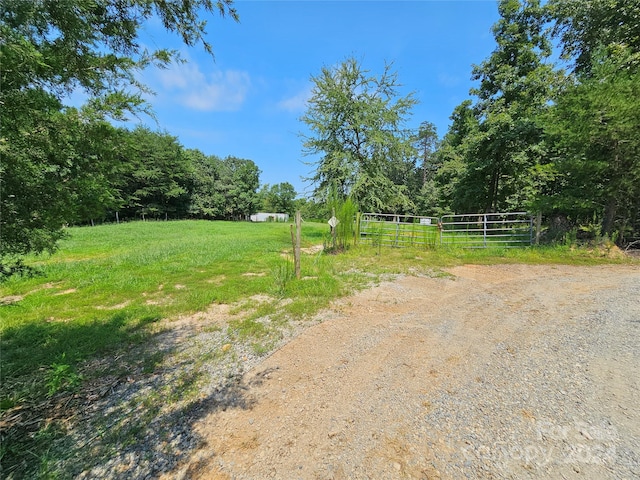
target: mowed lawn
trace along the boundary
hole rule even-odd
[[[213,303],[237,304],[250,297],[259,294],[294,298],[286,307],[290,313],[311,311],[338,295],[343,288],[319,255],[304,255],[303,266],[307,280],[292,282],[290,225],[282,223],[241,223],[202,221],[177,221],[172,222],[139,222],[69,229],[69,237],[61,243],[59,251],[52,255],[27,259],[27,263],[40,270],[41,274],[31,279],[15,278],[0,285],[2,380],[13,384],[21,377],[63,362],[72,365],[93,355],[107,353],[144,340],[147,324],[205,309]],[[328,227],[321,224],[304,223],[302,247],[321,244]],[[9,392],[3,387],[2,408],[10,408],[19,400],[17,391]]]

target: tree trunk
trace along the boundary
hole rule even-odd
[[[422,186],[426,185],[427,180],[427,176],[428,160],[426,153],[425,153],[423,157],[422,174]]]
[[[611,196],[605,208],[604,217],[603,219],[601,232],[602,236],[607,236],[611,237],[612,232],[614,227],[617,210],[617,203],[615,197]]]
[[[489,188],[487,203],[487,208],[485,209],[485,213],[497,212],[497,200],[498,194],[499,178],[500,174],[499,170],[493,170],[491,178]]]

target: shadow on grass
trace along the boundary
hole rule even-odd
[[[158,315],[145,315],[137,318],[136,312],[117,312],[106,319],[95,319],[84,323],[73,321],[68,322],[44,320],[8,328],[3,331],[1,340],[2,356],[2,382],[13,380],[59,361],[63,355],[71,365],[95,355],[119,349],[126,344],[138,343],[146,338],[148,334],[143,327],[160,319]]]
[[[21,402],[3,412],[0,421],[2,440],[0,477],[9,479],[30,478],[87,478],[134,479],[155,478],[174,469],[202,444],[203,440],[193,430],[195,423],[212,412],[230,408],[251,409],[254,401],[249,391],[262,380],[248,384],[242,381],[243,363],[225,347],[229,340],[224,330],[204,332],[189,328],[167,330],[153,334],[143,326],[155,319],[145,318],[134,322],[125,315],[115,315],[104,321],[81,326],[47,324],[27,327],[2,341],[12,349],[11,364],[26,360],[28,341],[39,339],[47,354],[37,354],[40,359],[50,358],[62,352],[86,358],[77,368],[84,380],[75,391],[62,391],[46,399],[42,390],[36,400]],[[101,346],[90,349],[83,345],[81,339],[102,335]],[[14,367],[12,381],[16,389],[19,385],[18,369]],[[196,354],[190,349],[199,340],[205,348]]]
[[[203,373],[194,371],[180,377],[169,385],[153,378],[117,393],[122,398],[118,406],[108,405],[106,411],[112,412],[91,425],[93,434],[75,442],[75,452],[66,460],[64,468],[55,472],[61,476],[80,479],[105,478],[120,480],[155,478],[173,471],[197,449],[203,446],[203,440],[194,430],[195,423],[212,413],[229,409],[252,409],[255,402],[250,391],[258,382],[244,383],[241,374],[229,375],[211,391],[204,395],[197,395],[192,400],[181,403],[180,392],[187,392],[201,383]],[[171,408],[172,404],[178,404],[178,408]]]
[[[43,321],[7,328],[3,331],[0,340],[0,350],[2,358],[0,397],[0,478],[36,478],[41,463],[47,461],[53,441],[64,435],[66,420],[75,416],[81,403],[85,377],[77,371],[80,363],[98,355],[116,356],[151,337],[149,330],[143,327],[159,320],[158,316],[147,315],[137,318],[133,312],[118,312],[105,319],[96,319],[84,323],[76,322]]]

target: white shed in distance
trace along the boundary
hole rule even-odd
[[[262,212],[251,215],[250,218],[252,222],[287,222],[289,219],[289,215],[285,213],[263,213]]]

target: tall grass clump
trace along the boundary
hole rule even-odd
[[[280,296],[284,295],[288,284],[295,279],[295,267],[293,262],[290,258],[286,258],[279,261],[272,270],[272,275],[274,284],[274,288],[276,295]]]
[[[329,207],[331,212],[338,222],[331,232],[331,236],[325,242],[326,249],[333,252],[345,250],[356,243],[356,219],[358,211],[358,207],[351,197],[344,199],[338,194],[336,189],[334,188],[331,193],[329,200]]]

